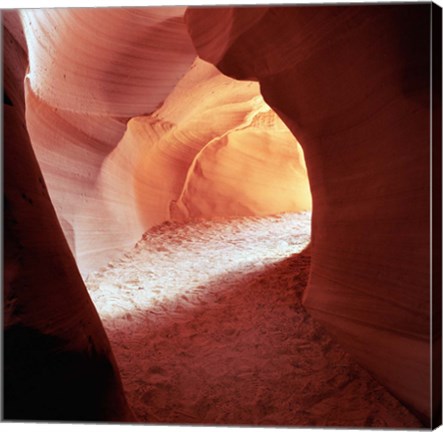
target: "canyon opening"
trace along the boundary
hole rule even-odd
[[[440,265],[441,239],[431,243],[431,186],[441,189],[441,172],[430,171],[431,141],[430,118],[441,109],[441,65],[431,68],[430,39],[442,51],[433,31],[441,33],[441,9],[431,4],[383,4],[371,5],[218,7],[175,7],[3,10],[4,108],[4,417],[8,420],[24,420],[176,424],[419,428],[440,424],[441,389],[431,386],[432,376],[438,377],[441,343],[440,325],[432,326],[431,280],[438,303],[441,275],[430,272],[434,260]]]

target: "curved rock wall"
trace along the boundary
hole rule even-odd
[[[159,106],[191,64],[196,55],[186,31],[182,18],[185,8],[177,7],[152,7],[148,8],[91,8],[31,9],[22,11],[21,15],[29,51],[29,78],[31,87],[39,97],[55,108],[84,113],[127,118],[139,114],[152,112]]]
[[[159,106],[194,60],[195,54],[182,19],[184,8],[111,8],[107,9],[49,9],[21,11],[21,19],[29,51],[29,71],[25,80],[26,100],[26,121],[32,144],[46,179],[50,195],[58,216],[81,271],[84,275],[108,261],[116,250],[129,246],[137,240],[144,231],[135,217],[127,218],[132,198],[115,195],[104,202],[116,189],[115,184],[124,183],[126,175],[121,172],[108,183],[104,192],[100,174],[103,163],[117,145],[125,132],[127,121],[136,114],[150,113]]]
[[[279,122],[279,139],[265,133],[265,124],[258,128],[257,116],[267,113],[269,118],[277,118],[261,98],[258,83],[236,81],[223,75],[212,65],[197,58],[182,18],[185,8],[147,8],[143,9],[72,9],[25,11],[21,14],[29,54],[29,70],[25,82],[27,128],[61,224],[83,276],[109,261],[116,252],[134,244],[149,227],[169,219],[255,214],[305,210],[310,208],[310,194],[301,148],[283,123]],[[226,149],[216,176],[201,178],[194,170],[194,158],[210,159],[214,154],[203,149],[235,131],[241,131],[242,139],[251,135],[248,151],[238,152],[231,143]],[[245,167],[231,169],[234,159]],[[220,186],[228,177],[231,186]],[[257,159],[251,155],[262,151]],[[97,22],[102,26],[97,34]],[[207,201],[208,192],[214,198]],[[269,147],[273,139],[277,145]]]
[[[216,216],[238,216],[265,215],[287,211],[311,210],[311,197],[303,155],[301,148],[288,129],[269,111],[269,115],[257,116],[251,126],[245,129],[235,130],[208,143],[193,160],[183,190],[177,203],[178,208],[184,216],[192,218],[208,218]]]
[[[5,70],[15,72],[5,75],[6,103],[3,110],[5,123],[4,146],[4,221],[5,227],[4,262],[4,326],[3,330],[4,352],[4,416],[6,420],[105,421],[132,421],[133,417],[126,403],[118,370],[104,330],[93,304],[88,295],[64,236],[48,194],[44,180],[32,149],[26,128],[24,111],[23,83],[26,61],[26,53],[15,25],[18,21],[14,12],[8,12],[4,14],[5,36]]]
[[[429,27],[430,5],[359,6],[313,7],[279,7],[250,9],[202,8],[188,9],[185,19],[200,57],[216,65],[222,72],[239,79],[258,79],[266,102],[279,114],[303,146],[313,198],[312,264],[309,285],[304,298],[305,306],[332,331],[346,348],[385,385],[427,422],[430,416],[429,321],[429,245]]]

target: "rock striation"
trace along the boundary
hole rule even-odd
[[[430,202],[429,185],[430,59],[429,54],[430,5],[374,5],[368,6],[237,8],[191,8],[185,13],[188,26],[199,56],[214,64],[224,73],[236,79],[258,79],[264,99],[284,121],[303,147],[313,199],[312,246],[312,267],[304,304],[313,316],[322,321],[358,361],[427,422],[431,414],[430,387],[430,272]]]
[[[4,418],[8,420],[96,421],[133,421],[134,419],[125,399],[118,369],[101,321],[87,292],[54,210],[40,169],[34,154],[26,128],[23,93],[25,50],[15,24],[19,22],[14,12],[4,13],[6,27],[4,43],[5,56],[5,100],[3,113],[5,122],[4,147],[4,216],[5,232],[4,255],[4,325],[3,329],[4,353]]]
[[[184,8],[109,9],[59,9],[21,12],[25,40],[29,53],[29,68],[25,82],[27,128],[61,224],[83,276],[108,262],[119,250],[133,245],[147,229],[166,220],[225,215],[250,215],[311,209],[310,192],[301,148],[287,128],[264,102],[257,83],[237,81],[222,74],[212,65],[197,57],[183,20]],[[205,172],[217,163],[218,173],[202,178],[196,168],[205,163]],[[264,130],[270,122],[278,123],[279,133],[272,134]],[[216,142],[230,142],[221,153],[208,150],[220,147]],[[239,134],[245,143],[241,152],[235,149]],[[94,37],[98,21],[102,23],[98,37]]]

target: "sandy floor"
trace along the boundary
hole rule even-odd
[[[395,399],[354,362],[305,311],[300,302],[301,292],[306,284],[310,258],[308,253],[310,213],[257,218],[246,218],[184,224],[165,223],[149,231],[135,247],[100,271],[90,275],[87,284],[110,339],[118,363],[129,402],[140,421],[159,423],[192,423],[238,425],[309,425],[389,427],[419,427],[420,423]]]

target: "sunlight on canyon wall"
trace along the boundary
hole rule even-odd
[[[75,10],[23,11],[22,18],[31,59],[26,81],[26,117],[28,130],[61,224],[81,270],[85,274],[105,263],[118,251],[135,243],[147,228],[169,219],[208,218],[213,216],[258,215],[311,209],[311,199],[302,150],[292,134],[264,102],[257,83],[236,81],[223,75],[212,65],[197,58],[182,19],[183,9],[177,8],[124,9],[121,13],[111,9],[79,11]],[[97,22],[103,22],[99,35],[91,44],[81,43],[95,34]]]

